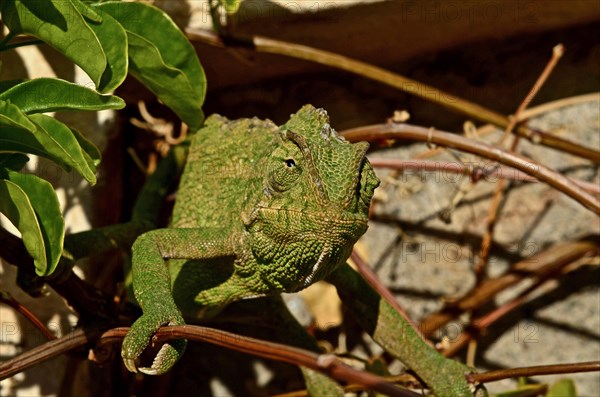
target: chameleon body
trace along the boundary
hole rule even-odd
[[[152,231],[139,237],[133,247],[133,281],[135,296],[145,314],[135,323],[124,344],[123,355],[129,369],[136,369],[133,359],[141,353],[152,333],[165,324],[184,324],[180,309],[186,317],[201,317],[213,313],[232,301],[284,292],[295,292],[326,276],[346,261],[356,240],[366,231],[369,204],[374,190],[379,182],[365,156],[368,143],[351,144],[340,138],[330,126],[326,111],[306,105],[280,128],[268,120],[246,119],[231,121],[216,115],[207,119],[205,127],[193,136],[186,165],[179,188],[170,228]],[[139,368],[143,373],[163,373],[181,354],[183,344],[174,342],[163,346],[151,368]],[[169,258],[168,267],[162,262]]]
[[[147,346],[153,334],[160,326],[184,324],[184,316],[190,319],[214,315],[228,303],[238,300],[300,290],[343,269],[355,242],[366,231],[370,201],[379,182],[365,156],[368,146],[365,142],[351,144],[335,134],[325,111],[306,105],[279,128],[269,120],[243,119],[232,121],[217,115],[208,118],[204,127],[192,137],[187,161],[180,183],[170,227],[142,234],[132,247],[133,285],[136,299],[144,314],[135,322],[123,343],[122,356],[128,370],[160,375],[170,369],[184,351],[186,341],[172,341],[162,346],[150,367],[137,368],[136,360]],[[349,282],[345,271],[332,278],[357,290],[366,287],[356,280]],[[442,356],[431,359],[438,365],[445,365]],[[416,354],[417,362],[430,359]],[[430,349],[424,343],[416,349]],[[387,328],[383,322],[379,328]]]

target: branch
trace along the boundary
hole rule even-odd
[[[539,375],[566,374],[585,372],[595,372],[600,371],[600,361],[594,361],[592,362],[548,365],[494,370],[482,373],[474,373],[465,375],[469,382],[487,383],[509,378],[524,377],[529,377]]]
[[[495,370],[479,373],[470,373],[465,376],[469,383],[473,384],[482,383],[488,383],[509,378],[538,376],[543,375],[566,374],[600,371],[600,361],[587,362],[562,364],[514,368]],[[279,394],[273,397],[305,397],[309,396],[308,391],[304,390],[301,391]],[[384,379],[390,382],[400,382],[406,380],[406,375],[385,376]],[[361,391],[364,389],[358,385],[349,385],[344,387],[344,392],[349,393]]]
[[[72,270],[75,261],[84,257],[100,255],[119,249],[128,249],[140,234],[157,227],[159,211],[173,177],[183,165],[187,150],[181,147],[175,147],[159,164],[155,172],[148,177],[136,201],[131,221],[124,223],[90,230],[65,236],[63,254],[55,271],[50,277],[42,278],[35,276],[32,258],[25,249],[22,240],[0,227],[0,243],[2,247],[0,257],[18,268],[21,281],[25,280],[29,285],[19,284],[25,291],[33,295],[39,292],[46,282],[73,307],[83,319],[111,323],[116,318],[113,312],[114,306],[112,299],[94,286],[79,278]]]
[[[62,257],[58,266],[62,266],[62,270],[57,269],[51,277],[45,278],[37,277],[34,272],[33,260],[26,250],[22,240],[0,227],[0,241],[2,245],[0,257],[18,268],[18,282],[19,286],[27,292],[34,295],[42,290],[43,284],[47,283],[60,295],[85,319],[92,319],[96,322],[109,322],[115,318],[112,312],[112,300],[92,285],[78,277],[65,263],[70,261]],[[21,277],[28,283],[35,283],[33,287],[21,285],[19,281]]]
[[[21,314],[26,318],[50,341],[57,338],[36,315],[32,312],[25,306],[12,297],[8,292],[0,292],[0,303],[4,303],[8,305]]]
[[[479,252],[478,261],[474,267],[474,272],[478,283],[486,277],[487,273],[487,267],[494,233],[498,218],[501,203],[504,197],[505,190],[507,183],[505,179],[500,179],[496,185],[487,215],[485,232],[482,239]],[[519,136],[513,136],[513,130],[522,114],[543,85],[564,53],[564,47],[560,44],[553,48],[552,56],[544,69],[534,84],[528,95],[523,100],[515,112],[509,123],[506,127],[498,145],[502,149],[510,137],[514,138],[508,152],[515,153],[519,142]]]
[[[386,168],[396,170],[438,171],[469,176],[474,182],[484,178],[494,182],[499,178],[515,181],[532,183],[533,182],[540,182],[536,178],[528,175],[513,168],[505,167],[496,167],[495,164],[486,164],[482,166],[473,166],[471,163],[465,164],[459,162],[441,161],[414,159],[405,160],[401,159],[375,158],[369,157],[369,161],[374,168]],[[600,194],[600,185],[582,180],[571,178],[574,183],[591,194]]]
[[[389,139],[399,139],[419,141],[450,147],[497,161],[526,173],[564,193],[595,213],[600,216],[600,202],[568,178],[561,174],[549,168],[523,156],[505,151],[490,145],[447,132],[407,124],[390,122],[386,124],[378,124],[346,130],[341,133],[345,138],[353,142],[364,140],[371,141]]]
[[[437,330],[453,319],[465,312],[475,310],[491,300],[500,292],[520,282],[527,277],[544,278],[573,262],[585,256],[599,252],[596,236],[580,241],[558,244],[530,258],[525,259],[513,265],[507,273],[496,278],[486,280],[465,296],[450,304],[440,312],[431,314],[422,321],[420,327],[426,336],[430,336]]]
[[[281,41],[259,36],[244,37],[220,36],[209,30],[193,29],[187,29],[186,34],[191,41],[200,41],[217,47],[241,47],[250,48],[258,52],[282,55],[316,63],[342,70],[377,81],[438,104],[478,120],[496,125],[502,128],[506,128],[510,121],[508,117],[479,105],[438,89],[381,68],[348,57],[307,46]],[[600,152],[544,132],[532,129],[525,126],[517,127],[517,134],[535,143],[539,143],[562,151],[600,163]]]
[[[220,330],[199,326],[185,325],[162,327],[156,332],[153,338],[153,343],[162,343],[174,339],[185,339],[205,342],[264,358],[306,367],[325,374],[339,381],[351,382],[390,396],[403,397],[420,397],[419,394],[399,388],[380,377],[366,372],[357,370],[341,362],[337,357],[327,354],[317,354],[306,350],[243,336]],[[29,367],[91,342],[98,337],[98,330],[87,331],[78,330],[62,338],[45,343],[26,352],[13,359],[0,364],[0,380],[4,379],[24,370]],[[105,349],[109,344],[120,343],[130,329],[122,327],[108,330],[100,335],[96,345],[96,349]]]
[[[578,259],[570,263],[565,264],[543,275],[539,275],[534,283],[516,297],[485,314],[477,318],[472,318],[470,322],[470,326],[450,342],[443,352],[444,355],[450,357],[454,355],[468,343],[475,340],[478,336],[482,335],[497,321],[516,309],[522,306],[531,300],[536,292],[543,286],[550,287],[544,289],[543,293],[548,294],[559,289],[560,283],[548,283],[548,281],[558,278],[561,274],[565,274],[577,268],[583,262]]]
[[[288,363],[313,369],[340,381],[347,382],[391,396],[406,397],[419,397],[420,394],[398,388],[384,378],[351,368],[332,355],[315,353],[305,350],[213,329],[206,327],[185,325],[164,327],[160,328],[154,336],[153,343],[163,343],[169,340],[182,338],[205,342],[264,358]],[[95,349],[104,349],[109,345],[121,342],[129,329],[122,327],[108,330],[101,334],[99,329],[77,330],[61,338],[52,340],[34,348],[10,360],[0,363],[0,380],[5,379],[41,362],[51,359],[70,350],[97,342]],[[507,369],[464,375],[470,383],[484,383],[512,377],[584,372],[600,371],[600,362],[583,362],[585,363],[563,364]]]
[[[52,340],[41,345],[35,347],[23,353],[12,359],[0,363],[0,380],[10,377],[28,368],[55,357],[74,349],[85,345],[93,341],[100,334],[97,332],[92,332],[79,329],[60,338]]]

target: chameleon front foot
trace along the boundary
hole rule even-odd
[[[187,340],[175,340],[167,342],[161,346],[150,367],[138,367],[139,358],[149,344],[154,333],[163,325],[184,325],[183,318],[179,315],[170,319],[163,316],[157,316],[150,314],[145,314],[132,325],[130,330],[124,339],[122,347],[121,354],[125,367],[130,371],[135,373],[140,372],[150,375],[160,375],[170,370],[173,366],[183,354],[187,343]]]

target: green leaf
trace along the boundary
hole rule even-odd
[[[92,185],[96,183],[96,165],[99,155],[93,149],[89,148],[90,143],[82,141],[86,148],[82,149],[80,142],[81,138],[61,122],[49,116],[41,114],[33,114],[28,117],[34,127],[33,129],[16,128],[12,126],[0,126],[0,152],[10,152],[29,153],[49,158],[67,170],[74,168]]]
[[[367,371],[375,374],[381,376],[388,376],[391,374],[390,373],[385,362],[385,361],[380,358],[376,358],[371,360],[366,363],[365,368]]]
[[[44,146],[45,149],[56,157],[60,158],[60,163],[75,169],[93,186],[96,182],[96,167],[92,165],[85,155],[75,133],[67,126],[61,122],[49,116],[41,114],[34,114],[29,116],[32,121],[39,127],[36,136]]]
[[[39,78],[23,82],[7,90],[0,94],[0,100],[10,101],[14,105],[20,108],[23,113],[38,113],[55,111],[74,110],[92,110],[121,109],[125,106],[125,102],[121,98],[111,95],[100,95],[95,91],[74,83],[59,79],[51,78]]]
[[[549,397],[577,397],[576,387],[572,379],[562,379],[552,384],[546,396]]]
[[[90,7],[78,1],[73,2],[82,12],[92,12],[101,20],[93,20],[88,22],[88,26],[93,30],[98,39],[107,58],[107,64],[98,87],[98,91],[105,93],[113,91],[122,84],[127,75],[128,69],[128,54],[127,35],[120,23],[115,20],[112,16],[95,7]]]
[[[537,396],[545,391],[547,385],[541,384],[529,384],[527,385],[520,385],[517,389],[508,391],[500,392],[502,393],[495,394],[495,397],[532,397]]]
[[[73,4],[85,19],[99,24],[103,22],[103,16],[99,14],[96,10],[88,5],[86,1],[71,0]]]
[[[238,10],[241,4],[241,0],[219,0],[222,5],[224,6],[226,13],[231,14],[236,13]]]
[[[0,167],[16,171],[20,171],[29,160],[29,157],[23,154],[19,153],[0,153]]]
[[[7,127],[20,128],[28,130],[35,130],[35,126],[27,116],[16,106],[7,101],[0,100],[0,127],[4,126]]]
[[[129,2],[109,2],[98,4],[98,8],[113,16],[126,29],[129,45],[129,71],[135,78],[139,80],[180,117],[193,130],[199,129],[204,118],[201,108],[206,92],[206,79],[202,68],[193,47],[172,20],[161,10],[145,3]]]
[[[83,69],[90,77],[96,86],[100,86],[102,77],[107,65],[107,58],[99,41],[94,32],[88,25],[85,19],[70,0],[13,0],[2,2],[2,18],[11,33],[24,33],[39,38],[53,47]]]
[[[98,148],[82,134],[77,130],[71,127],[71,131],[74,135],[79,144],[88,163],[91,169],[95,169],[100,164],[101,158],[101,154]]]
[[[15,172],[4,169],[0,173],[5,179],[0,179],[0,210],[15,226],[19,230],[28,253],[32,256],[37,274],[41,276],[50,275],[55,269],[61,256],[65,230],[59,203],[55,193],[50,183],[34,175]]]

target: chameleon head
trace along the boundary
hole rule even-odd
[[[254,255],[260,265],[261,276],[272,288],[290,292],[299,290],[324,277],[347,259],[355,242],[366,231],[370,201],[379,182],[365,156],[368,146],[366,142],[351,144],[342,138],[330,127],[327,113],[323,110],[306,105],[290,118],[287,123],[280,127],[277,145],[266,162],[262,192],[258,201],[246,218],[246,227]]]

